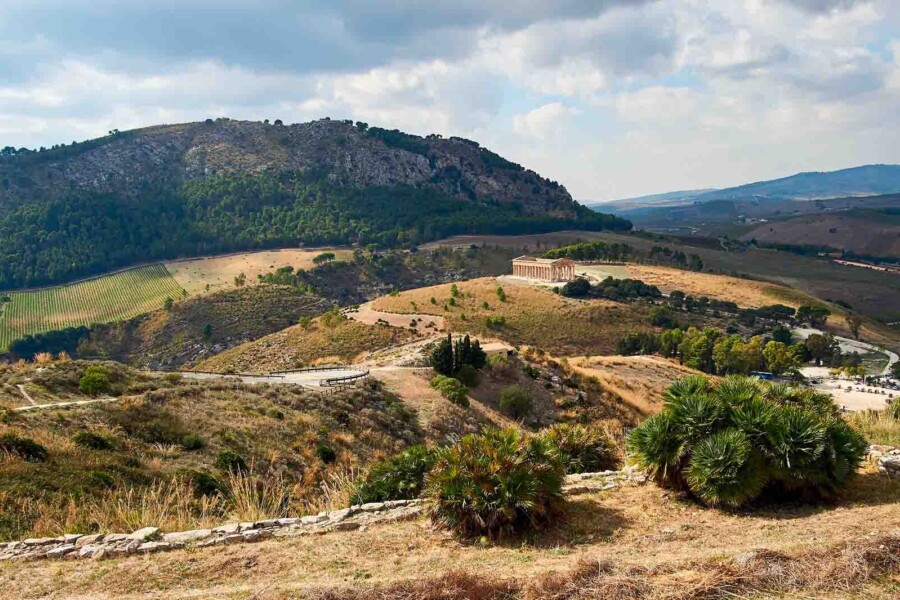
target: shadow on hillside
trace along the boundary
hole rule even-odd
[[[631,525],[632,521],[626,517],[622,511],[599,505],[597,501],[589,499],[569,500],[565,505],[561,514],[556,517],[551,525],[536,532],[517,536],[511,536],[495,541],[495,545],[514,548],[524,546],[540,549],[555,549],[612,540],[615,534]]]

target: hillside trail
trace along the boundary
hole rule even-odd
[[[23,384],[17,384],[16,386],[20,392],[23,397],[29,402],[31,406],[37,406],[38,403],[32,398],[25,388]]]

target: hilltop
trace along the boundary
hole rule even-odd
[[[524,233],[565,229],[629,229],[631,223],[608,215],[599,215],[576,203],[564,187],[467,139],[434,135],[422,137],[348,121],[322,120],[294,125],[209,118],[204,122],[159,126],[111,134],[94,140],[35,151],[7,147],[0,151],[0,244],[4,248],[0,277],[0,290],[63,282],[136,263],[182,256],[205,255],[237,250],[305,245],[354,244],[397,248],[460,233]]]

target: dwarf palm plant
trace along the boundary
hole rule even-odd
[[[580,473],[593,472],[615,468],[616,464],[615,447],[611,438],[607,432],[600,428],[581,425],[560,423],[552,426],[545,431],[546,438],[558,449],[567,473]]]
[[[477,435],[465,435],[457,444],[437,451],[435,465],[426,479],[426,495],[432,500],[431,513],[433,522],[464,535],[485,535],[495,538],[547,522],[562,502],[562,485],[566,473],[559,452],[545,436],[532,436],[512,428],[502,430],[490,428]]]
[[[768,386],[745,378],[728,377],[714,387],[704,378],[691,377],[672,384],[665,394],[666,400],[663,411],[647,420],[630,434],[628,446],[632,459],[663,485],[686,490],[707,505],[735,507],[746,505],[768,489],[783,489],[821,494],[833,492],[858,468],[866,448],[865,438],[841,419],[838,413],[825,403],[821,394],[778,385]]]

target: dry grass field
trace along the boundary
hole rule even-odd
[[[764,242],[817,245],[854,251],[858,254],[865,254],[879,256],[900,256],[900,220],[883,214],[862,216],[851,214],[829,214],[797,217],[763,224],[740,236],[745,240],[755,239]]]
[[[359,359],[361,354],[409,341],[415,337],[411,331],[380,325],[370,325],[346,319],[329,327],[316,318],[307,328],[296,325],[253,341],[245,343],[202,361],[194,367],[198,370],[221,372],[242,372],[263,373],[315,365],[354,362]]]
[[[291,266],[297,269],[310,269],[314,267],[313,258],[326,251],[333,252],[339,261],[353,256],[349,249],[308,249],[292,248],[276,250],[241,253],[212,257],[168,262],[164,265],[181,287],[187,290],[189,294],[199,294],[235,288],[234,279],[242,273],[246,276],[246,285],[255,285],[258,281],[258,275],[263,275],[284,266]]]
[[[634,407],[643,415],[655,414],[662,406],[664,389],[678,378],[700,373],[671,360],[655,356],[600,356],[598,357],[569,357],[567,362],[576,372],[599,379],[602,385],[619,395],[623,400]]]
[[[612,354],[622,336],[631,331],[649,330],[644,307],[636,304],[623,304],[602,300],[583,301],[566,298],[546,289],[526,284],[516,284],[508,280],[499,281],[494,278],[482,278],[456,283],[458,296],[452,298],[452,283],[412,290],[376,299],[372,304],[373,309],[386,312],[430,314],[443,317],[449,329],[458,332],[468,332],[481,337],[496,337],[515,345],[537,346],[557,355],[586,354]],[[505,301],[497,294],[497,287],[502,284]]]
[[[56,561],[22,562],[0,567],[0,584],[10,598],[161,598],[252,598],[270,600],[294,598],[344,599],[495,600],[584,600],[604,598],[864,598],[880,600],[895,598],[900,582],[896,577],[900,542],[896,539],[899,484],[868,469],[833,504],[760,507],[754,511],[733,513],[703,508],[649,484],[571,497],[556,526],[535,536],[487,545],[459,540],[431,529],[424,519],[376,526],[363,531],[278,539],[264,542],[99,561]],[[766,549],[754,558],[747,551]]]
[[[633,272],[633,277],[659,287],[663,290],[681,289],[687,294],[734,302],[743,307],[757,307],[779,303],[797,307],[804,303],[817,303],[816,299],[800,292],[762,282],[715,274],[700,273],[670,268],[644,265],[629,265],[629,271]]]

